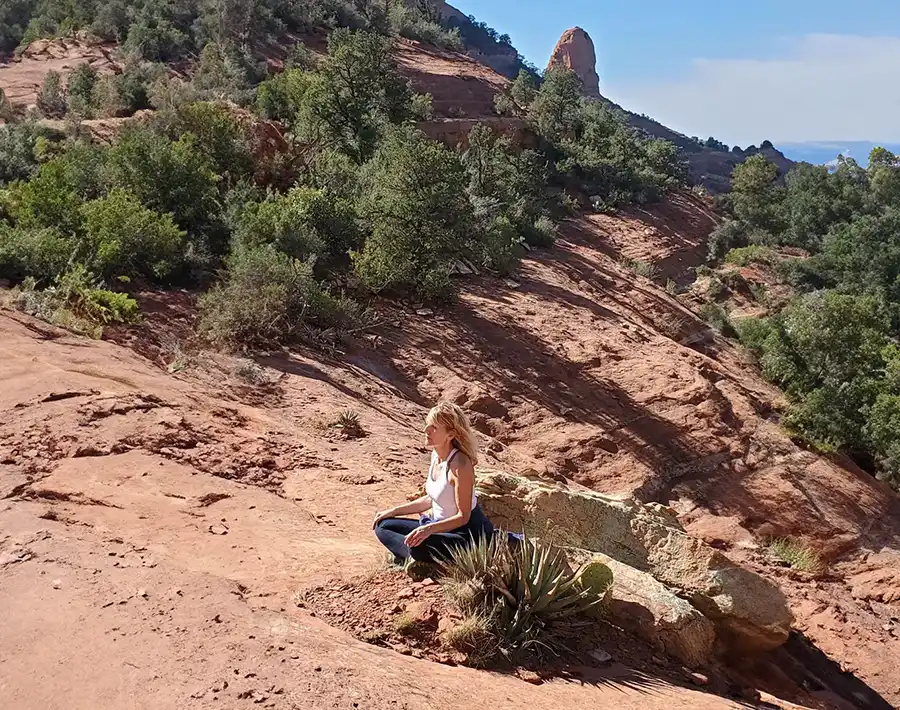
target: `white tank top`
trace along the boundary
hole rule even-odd
[[[455,485],[449,480],[448,471],[450,463],[457,454],[457,450],[453,449],[445,462],[439,462],[437,452],[432,452],[432,458],[426,482],[426,492],[432,501],[432,508],[431,517],[433,521],[440,521],[456,515],[459,511],[457,506]],[[477,497],[473,488],[472,499],[472,510],[477,506]]]

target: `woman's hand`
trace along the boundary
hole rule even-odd
[[[382,521],[389,518],[393,516],[393,511],[384,511],[377,513],[374,519],[373,524],[373,529]]]
[[[405,538],[405,543],[409,548],[417,547],[427,540],[432,534],[432,530],[430,530],[428,524],[417,528]]]

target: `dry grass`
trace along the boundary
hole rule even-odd
[[[491,619],[481,614],[472,614],[465,617],[451,628],[443,633],[441,638],[444,644],[466,655],[468,664],[473,667],[483,667],[489,664],[496,657],[500,650],[497,636],[493,633]]]
[[[417,630],[419,622],[416,617],[408,613],[402,613],[394,619],[393,625],[396,633],[406,636],[411,635]]]
[[[768,552],[774,558],[796,570],[813,574],[821,574],[826,567],[820,556],[813,550],[796,539],[784,537],[771,540],[768,546]]]

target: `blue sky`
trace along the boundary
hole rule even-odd
[[[602,94],[631,110],[647,114],[687,134],[714,135],[725,142],[746,145],[768,139],[776,143],[900,142],[900,0],[555,0],[450,0],[451,4],[511,36],[517,49],[542,68],[561,32],[577,24],[588,31],[596,45]]]

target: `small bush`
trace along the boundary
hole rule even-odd
[[[269,243],[293,257],[302,260],[311,256],[318,257],[329,255],[333,257],[345,256],[349,250],[358,247],[361,241],[352,207],[345,201],[336,199],[319,190],[298,186],[284,195],[273,195],[261,203],[248,205],[238,219],[235,235],[238,244],[250,247]]]
[[[770,264],[774,262],[776,258],[775,252],[770,248],[754,244],[746,247],[736,248],[730,250],[725,256],[725,263],[732,264],[740,267],[744,267],[752,263],[759,263]]]
[[[553,634],[564,625],[565,620],[599,607],[605,599],[609,587],[600,590],[595,584],[596,562],[573,573],[561,553],[547,545],[527,539],[513,551],[503,535],[485,537],[475,545],[454,550],[451,559],[445,565],[445,584],[465,615],[478,614],[490,620],[490,627],[499,640],[498,647],[506,656],[520,650],[548,648],[557,640]],[[582,574],[590,568],[589,579],[582,581]]]
[[[89,63],[85,62],[78,65],[70,74],[67,87],[68,93],[68,111],[84,118],[91,118],[95,107],[95,99],[94,92],[99,79],[97,71]]]
[[[360,209],[364,218],[371,225],[371,233],[361,253],[354,254],[354,265],[363,284],[375,293],[387,290],[406,293],[424,300],[446,300],[454,294],[449,275],[456,259],[472,254],[474,245],[468,228],[471,222],[471,207],[466,194],[466,172],[455,154],[415,129],[405,127],[392,130],[367,168],[365,179],[366,186]]]
[[[330,327],[342,325],[350,318],[348,304],[330,296],[313,277],[311,264],[294,259],[270,246],[240,248],[227,259],[228,269],[222,280],[200,299],[200,328],[214,343],[231,346],[268,347],[287,342],[298,335],[302,328],[307,326]]]
[[[47,73],[37,98],[37,106],[42,115],[48,118],[55,119],[64,118],[67,108],[66,95],[62,85],[61,75],[57,72],[52,70]]]
[[[335,425],[340,431],[343,436],[348,439],[358,439],[364,437],[366,433],[359,416],[354,410],[344,410],[337,418]]]
[[[769,553],[776,559],[799,571],[815,574],[819,574],[824,571],[825,566],[820,556],[813,550],[799,541],[791,538],[780,538],[771,541],[768,548]]]
[[[736,334],[732,325],[730,317],[727,312],[721,305],[713,303],[707,303],[702,306],[701,311],[701,317],[715,330],[727,337],[731,337]]]
[[[53,228],[36,228],[14,227],[4,228],[0,225],[0,274],[17,281],[27,277],[46,282],[65,271],[73,256],[75,244],[72,238]]]
[[[441,641],[455,650],[465,654],[468,665],[477,668],[488,665],[492,659],[496,657],[499,651],[498,639],[492,628],[491,619],[483,614],[475,613],[467,615],[442,634]]]
[[[558,238],[559,228],[557,224],[549,217],[545,216],[541,216],[530,227],[526,226],[524,233],[525,241],[529,246],[541,248],[548,248],[553,246]]]
[[[171,215],[162,215],[146,208],[133,196],[121,189],[114,189],[108,196],[85,204],[83,208],[83,245],[85,262],[103,277],[142,276],[163,280],[171,276],[180,266],[184,258],[187,235],[174,222]]]
[[[623,262],[625,266],[637,275],[654,281],[659,275],[658,267],[654,263],[643,260],[633,260],[627,259]]]
[[[51,287],[39,290],[34,279],[29,278],[13,291],[9,299],[14,307],[38,318],[80,334],[95,338],[101,337],[104,325],[119,323],[131,324],[139,321],[140,311],[137,302],[126,294],[106,290],[101,282],[96,280],[90,272],[79,264],[56,279]]]

